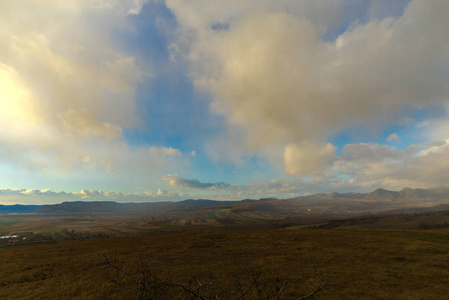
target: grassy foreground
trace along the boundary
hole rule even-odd
[[[233,278],[242,278],[248,269],[261,269],[266,280],[275,282],[286,279],[310,278],[289,288],[280,299],[293,299],[308,293],[321,284],[326,283],[325,288],[315,295],[314,299],[446,299],[449,294],[449,230],[372,230],[350,229],[325,230],[299,229],[272,229],[268,230],[234,230],[207,232],[191,232],[112,238],[41,245],[26,245],[0,248],[0,299],[135,299],[136,294],[113,283],[114,271],[105,261],[103,254],[116,259],[121,268],[132,273],[142,260],[158,276],[175,280],[183,280],[189,275],[202,276],[210,270],[215,276],[215,282],[229,284]]]

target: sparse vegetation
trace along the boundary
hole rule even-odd
[[[293,281],[298,278],[308,279],[312,273],[315,281],[300,281],[289,286],[282,295],[286,299],[295,299],[311,293],[325,283],[326,287],[314,296],[315,299],[444,299],[449,293],[449,233],[448,229],[428,230],[377,230],[355,229],[277,229],[257,230],[219,230],[199,232],[171,232],[137,236],[126,236],[48,244],[22,245],[0,248],[0,299],[136,299],[136,291],[122,288],[111,281],[112,270],[104,258],[104,254],[124,270],[131,273],[138,271],[142,261],[152,274],[163,281],[189,286],[189,279],[196,278],[197,282],[204,282],[208,269],[212,271],[216,291],[236,289],[234,279],[240,279],[242,288],[248,287],[248,270],[262,270],[260,280],[269,284],[282,285],[285,280]],[[185,296],[180,290],[172,291],[181,293],[181,299]],[[192,289],[198,288],[192,281]]]
[[[447,212],[435,212],[359,217],[335,220],[289,218],[282,220],[266,219],[259,213],[232,218],[217,210],[213,223],[194,216],[142,215],[54,216],[45,219],[46,227],[40,227],[42,220],[37,216],[14,216],[14,222],[5,215],[2,220],[5,235],[12,236],[20,241],[8,243],[8,238],[1,239],[0,256],[0,299],[7,299],[135,299],[138,294],[141,299],[192,299],[192,291],[204,299],[238,299],[244,294],[246,299],[270,299],[278,296],[282,299],[297,299],[309,295],[316,299],[383,299],[387,298],[420,299],[444,299],[449,292],[449,231],[446,226],[449,216]],[[34,232],[30,228],[41,228]]]
[[[317,274],[314,274],[308,278],[285,279],[275,278],[277,279],[265,278],[262,269],[255,269],[245,268],[244,274],[240,277],[217,277],[210,268],[202,272],[198,275],[193,274],[185,275],[183,274],[173,275],[167,278],[160,277],[150,268],[147,263],[140,259],[139,264],[129,270],[125,269],[122,263],[117,261],[117,256],[112,260],[105,255],[104,256],[106,263],[111,267],[110,280],[119,286],[135,294],[137,299],[199,299],[203,300],[220,299],[234,299],[238,300],[251,299],[257,299],[261,300],[270,299],[281,299],[283,295],[292,285],[301,284],[313,284],[317,286],[310,293],[301,296],[297,295],[294,299],[307,299],[315,295],[323,289],[326,285],[325,283],[320,283]]]

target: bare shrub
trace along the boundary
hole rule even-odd
[[[104,254],[105,261],[111,270],[109,277],[111,281],[134,294],[137,299],[150,299],[154,300],[171,299],[199,299],[203,300],[220,299],[229,299],[242,300],[246,299],[275,300],[282,299],[288,289],[296,285],[307,285],[311,291],[305,295],[288,295],[289,299],[300,299],[302,300],[312,298],[327,285],[320,280],[318,272],[304,278],[284,279],[276,278],[274,279],[270,278],[263,273],[262,268],[253,269],[245,266],[241,276],[228,278],[219,278],[209,268],[198,275],[194,274],[163,277],[159,276],[140,258],[138,264],[133,268],[125,268],[124,262],[120,262],[115,255],[113,259],[109,258]]]

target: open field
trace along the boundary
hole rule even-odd
[[[50,214],[6,214],[0,215],[0,236],[15,235],[28,238],[20,241],[22,244],[32,242],[34,237],[38,237],[39,242],[52,242],[64,240],[84,239],[108,236],[125,235],[139,235],[153,233],[161,233],[183,231],[196,231],[238,227],[239,228],[271,228],[283,226],[287,223],[285,216],[281,216],[274,214],[249,212],[243,213],[230,213],[226,210],[220,209],[197,213],[170,215],[126,214],[75,214],[71,215],[67,214],[54,215]],[[296,224],[313,224],[318,222],[312,219],[301,219],[297,218],[292,221]],[[0,245],[7,243],[5,239],[0,239]]]
[[[305,217],[266,211],[233,211],[225,208],[217,207],[190,213],[170,214],[66,214],[42,214],[26,213],[0,214],[0,236],[17,235],[28,238],[24,243],[35,235],[46,235],[47,242],[120,235],[135,235],[185,231],[206,231],[226,229],[264,229],[293,227],[297,229],[310,227],[327,229],[332,228],[373,229],[436,229],[449,227],[449,211],[433,211],[407,214],[399,213],[391,215],[375,214],[341,218],[335,218],[328,216]],[[7,241],[0,238],[0,246]]]
[[[106,264],[103,254],[111,258],[116,258],[122,268],[131,272],[138,266],[140,259],[160,277],[182,281],[189,275],[204,276],[209,268],[214,274],[216,281],[231,284],[225,279],[243,277],[246,269],[262,269],[266,280],[273,281],[314,276],[312,281],[307,280],[289,288],[284,295],[284,299],[291,299],[308,293],[325,282],[325,288],[316,295],[315,299],[445,299],[449,293],[449,231],[444,229],[415,231],[409,230],[311,229],[271,229],[267,230],[228,230],[208,232],[184,232],[98,239],[86,241],[75,241],[43,245],[26,245],[0,248],[0,299],[135,299],[135,293],[115,285],[109,278],[116,273]]]

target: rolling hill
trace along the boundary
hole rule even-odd
[[[190,199],[178,202],[130,203],[123,203],[111,201],[86,201],[66,202],[50,205],[26,205],[0,206],[0,213],[26,213],[49,214],[140,214],[165,215],[188,214],[205,214],[217,212],[233,215],[248,216],[262,214],[268,215],[272,218],[279,218],[287,216],[312,217],[317,216],[348,216],[365,214],[410,211],[416,210],[420,212],[427,211],[432,211],[444,209],[444,204],[449,204],[449,187],[437,187],[439,188],[419,189],[405,188],[400,191],[391,191],[379,188],[369,193],[341,193],[317,194],[281,200],[270,198],[256,200],[248,199],[237,201],[219,201],[203,199],[196,200]]]

